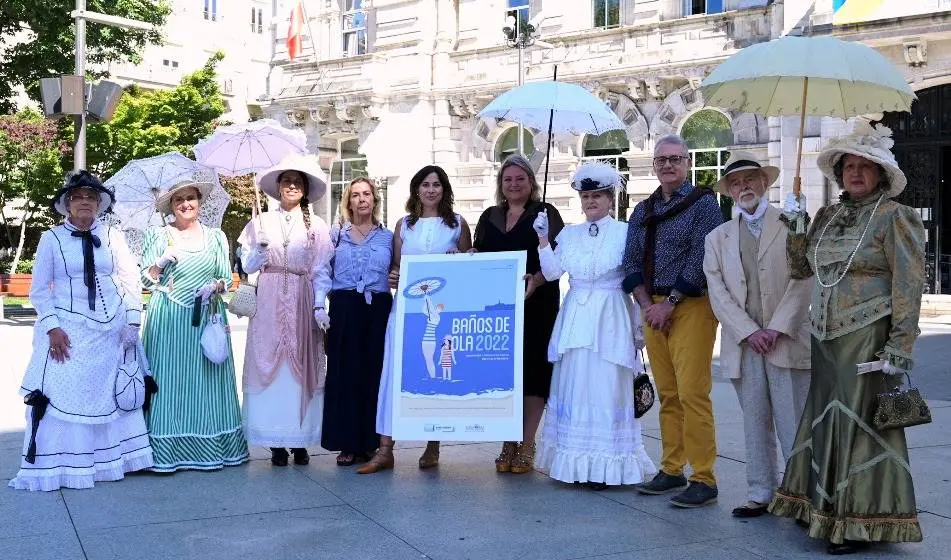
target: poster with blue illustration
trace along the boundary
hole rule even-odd
[[[406,255],[401,259],[399,288],[397,294],[394,339],[395,348],[393,386],[393,437],[398,440],[485,441],[516,441],[522,439],[522,343],[526,256],[524,252],[439,255]]]

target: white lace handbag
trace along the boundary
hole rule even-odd
[[[224,319],[218,310],[217,302],[219,298],[213,298],[210,306],[209,315],[209,319],[202,331],[200,342],[204,356],[210,361],[215,364],[220,364],[226,361],[230,355],[230,343],[227,331],[224,324]]]
[[[231,313],[240,317],[246,317],[251,318],[255,316],[257,311],[256,300],[256,286],[248,281],[242,280],[232,296],[228,304],[228,309]]]

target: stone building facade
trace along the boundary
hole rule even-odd
[[[852,1],[820,0],[304,0],[306,19],[303,54],[291,62],[285,48],[286,17],[298,0],[272,0],[277,20],[265,114],[306,132],[310,146],[330,176],[334,194],[318,209],[333,220],[340,190],[354,175],[369,174],[386,187],[386,220],[391,227],[402,214],[411,175],[425,163],[443,165],[452,180],[458,210],[472,223],[494,200],[495,178],[501,159],[518,148],[518,128],[506,123],[485,123],[475,117],[491,99],[524,81],[557,79],[580,84],[602,98],[627,126],[623,133],[594,137],[556,137],[549,164],[548,199],[572,222],[582,217],[576,196],[567,183],[573,171],[586,158],[608,159],[628,175],[627,190],[617,201],[617,216],[657,188],[649,165],[655,140],[669,133],[684,133],[693,146],[695,180],[707,184],[716,180],[729,149],[740,146],[783,170],[780,180],[769,196],[776,202],[790,189],[795,171],[798,118],[772,118],[705,107],[699,84],[718,64],[743,47],[789,34],[814,35],[830,34],[872,45],[900,67],[919,94],[927,115],[869,115],[874,119],[896,120],[899,156],[910,163],[922,160],[918,148],[927,144],[934,171],[912,177],[910,201],[928,217],[933,290],[950,291],[951,261],[950,196],[939,197],[939,182],[951,167],[951,134],[951,40],[951,14],[948,0],[906,0],[898,13],[847,12]],[[801,176],[811,212],[837,195],[815,167],[816,154],[828,138],[850,131],[850,123],[834,118],[808,118]],[[540,20],[537,43],[520,51],[507,45],[502,29],[510,15],[522,22]],[[526,153],[534,150],[530,130],[523,139]]]

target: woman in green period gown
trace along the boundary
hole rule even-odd
[[[243,432],[237,393],[233,360],[230,355],[222,364],[215,364],[203,356],[200,341],[201,333],[209,318],[209,302],[215,294],[225,291],[231,282],[227,240],[222,231],[205,227],[198,222],[198,213],[202,198],[210,192],[211,184],[186,181],[175,185],[157,199],[156,208],[160,213],[174,215],[174,222],[164,227],[152,228],[146,233],[142,262],[144,284],[153,294],[147,308],[143,339],[151,369],[160,389],[153,399],[150,412],[146,416],[155,458],[154,471],[167,472],[190,469],[212,470],[240,464],[248,460],[248,448]],[[198,295],[203,298],[200,327],[192,326],[193,309]]]
[[[913,542],[922,541],[904,431],[900,429],[878,431],[873,420],[877,394],[900,384],[901,374],[912,368],[912,347],[917,336],[924,270],[924,230],[918,214],[911,208],[890,200],[901,192],[907,183],[890,150],[893,144],[890,129],[860,122],[851,136],[832,140],[820,154],[817,163],[826,176],[844,189],[841,202],[819,210],[807,234],[789,234],[787,242],[792,277],[803,278],[815,275],[810,313],[812,336],[812,380],[808,398],[782,484],[768,510],[777,515],[792,518],[807,528],[810,537],[827,540],[829,554],[850,554],[872,542]],[[883,360],[877,371],[858,375],[856,364]],[[793,198],[785,203],[786,211],[800,211]]]

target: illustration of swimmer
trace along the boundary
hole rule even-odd
[[[446,335],[441,348],[440,359],[440,364],[442,368],[442,379],[452,381],[452,369],[456,363],[455,351],[453,347],[452,337],[450,335]]]
[[[436,328],[440,322],[440,315],[444,308],[444,304],[438,304],[434,305],[428,295],[425,295],[423,303],[423,312],[427,319],[426,328],[423,335],[421,343],[421,348],[429,377],[431,379],[435,379],[436,369],[435,359],[436,341]]]

